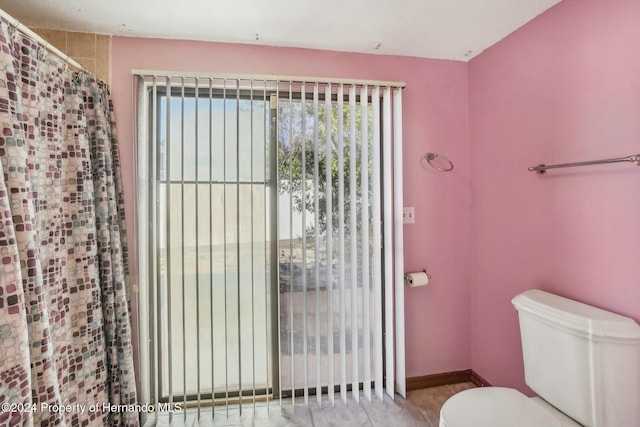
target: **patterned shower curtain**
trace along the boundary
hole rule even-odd
[[[128,279],[122,188],[113,110],[107,85],[87,73],[71,73],[61,59],[47,52],[0,19],[0,394],[0,426],[28,425],[95,426],[138,425],[127,285]]]

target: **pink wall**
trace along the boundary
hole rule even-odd
[[[406,308],[407,376],[415,376],[462,369],[470,367],[469,330],[469,238],[470,232],[468,174],[467,77],[467,64],[461,62],[258,46],[150,39],[114,37],[112,47],[112,85],[123,161],[127,212],[133,212],[134,168],[133,94],[131,69],[181,70],[224,73],[318,76],[403,81],[408,84],[404,92],[404,206],[416,206],[416,225],[405,225],[405,261],[407,272],[427,267],[433,276],[432,284],[424,288],[406,289]],[[428,151],[434,151],[450,157],[456,163],[453,173],[439,173],[421,163],[421,156]],[[129,214],[129,241],[134,242],[133,217]]]
[[[638,196],[640,169],[632,164],[607,165],[552,171],[543,177],[529,172],[526,168],[541,163],[559,163],[615,157],[640,153],[640,1],[565,0],[471,61],[469,67],[470,180],[472,192],[471,337],[472,368],[494,385],[515,386],[525,391],[517,318],[509,299],[527,288],[540,288],[640,319],[640,281],[637,268],[640,258],[640,200]]]

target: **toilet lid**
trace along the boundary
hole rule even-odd
[[[486,387],[466,390],[455,395],[446,401],[441,410],[440,419],[440,427],[562,427],[564,424],[548,410],[537,404],[523,394],[513,389],[497,387]]]

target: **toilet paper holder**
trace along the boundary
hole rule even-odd
[[[432,278],[432,277],[427,271],[424,267],[421,271],[425,273],[427,276],[430,281]],[[409,279],[409,273],[405,273],[404,277],[405,281],[408,281]]]

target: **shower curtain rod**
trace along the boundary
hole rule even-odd
[[[70,65],[80,70],[88,72],[88,70],[77,62],[54,46],[49,43],[40,36],[2,9],[0,7],[0,16],[6,19],[12,27],[16,29],[51,52],[58,56]]]

